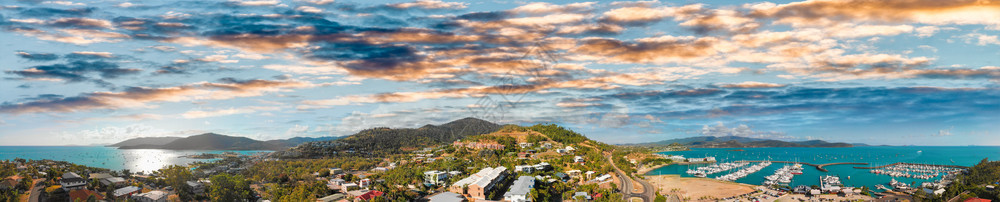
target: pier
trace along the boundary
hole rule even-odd
[[[876,169],[888,167],[898,165],[913,165],[932,166],[944,167],[957,168],[966,169],[970,168],[966,166],[950,165],[939,165],[931,164],[911,163],[898,162],[896,163],[881,166],[869,167],[855,167],[853,168],[860,169]]]
[[[771,161],[769,162],[776,163],[783,163],[796,164],[794,163],[805,165],[813,166],[817,168],[817,170],[824,172],[829,172],[824,167],[828,166],[837,165],[868,165],[868,163],[850,162],[831,163],[823,164],[816,164],[803,162],[785,161]],[[744,160],[744,162],[764,162],[761,160]],[[858,167],[853,167],[856,168],[860,168]]]

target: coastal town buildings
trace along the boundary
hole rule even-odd
[[[532,200],[528,196],[528,194],[533,187],[534,189],[535,182],[535,178],[527,176],[521,176],[511,185],[509,190],[504,195],[504,200],[512,202],[527,202]]]
[[[59,180],[62,190],[69,191],[81,189],[85,189],[87,181],[79,175],[73,172],[68,172],[63,174],[61,179]]]
[[[449,187],[449,191],[461,194],[466,194],[474,198],[481,199],[485,199],[487,195],[486,194],[496,187],[497,183],[506,178],[507,174],[507,168],[502,166],[493,168],[487,167],[482,169],[478,172],[455,183]]]

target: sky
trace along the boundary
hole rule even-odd
[[[296,137],[346,136],[371,127],[407,128],[447,122],[469,116],[504,124],[556,123],[607,143],[636,143],[697,136],[740,136],[795,141],[815,140],[892,145],[1000,145],[1000,55],[1000,1],[964,0],[909,0],[887,1],[855,0],[759,1],[435,1],[257,0],[242,1],[119,1],[3,0],[0,9],[0,145],[84,145],[112,143],[138,137],[195,135],[208,132],[266,140]]]

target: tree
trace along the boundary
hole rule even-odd
[[[186,182],[194,179],[193,175],[189,169],[182,166],[172,165],[167,168],[162,170],[165,181],[166,184],[173,187],[177,191],[178,195],[182,201],[189,201],[193,199],[193,194],[191,189]]]
[[[212,183],[209,192],[209,196],[212,201],[241,201],[253,198],[253,192],[250,188],[249,183],[244,177],[239,175],[234,176],[224,173],[223,174],[215,175],[210,178]]]

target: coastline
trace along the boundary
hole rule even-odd
[[[645,175],[649,172],[666,166],[675,165],[686,165],[703,164],[707,164],[716,163],[715,161],[712,161],[708,162],[672,162],[668,164],[664,164],[648,167],[644,167],[637,170],[637,174],[641,175]]]

